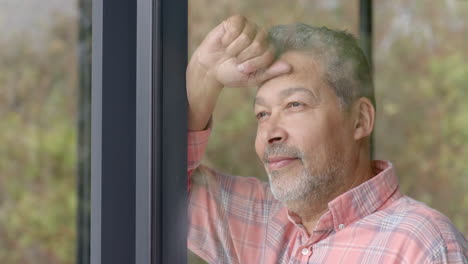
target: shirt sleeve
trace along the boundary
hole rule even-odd
[[[437,244],[436,243],[437,239],[433,239],[433,244],[437,245],[433,248],[427,251],[427,257],[423,263],[421,260],[421,263],[434,264],[468,264],[468,242],[462,233],[460,233],[450,221],[451,220],[446,219],[446,222],[439,223],[439,229],[441,233],[441,237],[444,238]]]
[[[246,258],[253,259],[260,259],[256,254],[261,254],[261,250],[253,251],[245,251],[246,245],[262,245],[266,236],[267,219],[274,204],[271,193],[266,184],[256,178],[227,175],[214,170],[200,164],[208,141],[210,130],[195,132],[189,132],[188,139],[188,162],[189,190],[189,200],[188,217],[189,222],[188,245],[190,250],[210,263],[245,263]]]
[[[188,131],[187,150],[187,161],[188,169],[187,167],[188,181],[188,188],[190,191],[191,183],[191,177],[194,171],[200,164],[205,152],[209,137],[211,133],[211,129],[210,128],[200,131]]]

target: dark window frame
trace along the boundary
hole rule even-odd
[[[93,5],[92,109],[91,170],[91,263],[186,263],[187,196],[186,161],[187,102],[185,88],[185,70],[187,62],[187,0],[94,0]]]

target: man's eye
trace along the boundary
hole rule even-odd
[[[256,116],[257,120],[258,120],[266,116],[267,114],[267,113],[263,111],[264,112],[260,112],[256,114]]]
[[[293,107],[298,107],[304,105],[302,103],[298,102],[290,102],[290,104],[289,102],[287,106],[288,108]]]

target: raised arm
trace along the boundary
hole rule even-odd
[[[290,71],[290,66],[284,62],[275,61],[275,52],[273,47],[268,41],[267,33],[242,16],[232,16],[221,23],[212,30],[194,53],[187,68],[187,94],[189,103],[188,128],[192,131],[197,131],[205,129],[214,110],[219,94],[224,87],[253,87],[271,78]]]

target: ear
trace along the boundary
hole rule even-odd
[[[374,127],[375,117],[375,109],[371,101],[368,98],[362,97],[355,102],[353,109],[354,113],[354,139],[357,140],[370,136],[372,132]]]

